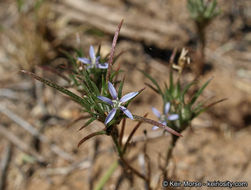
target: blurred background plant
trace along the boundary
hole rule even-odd
[[[190,58],[186,49],[182,49],[179,57],[177,63],[174,63],[174,59],[176,55],[176,50],[174,50],[169,62],[169,85],[164,81],[164,88],[161,89],[160,84],[152,77],[148,74],[143,71],[141,71],[151,82],[153,84],[146,83],[146,85],[159,95],[162,99],[162,114],[154,108],[152,108],[153,113],[159,118],[160,122],[170,127],[181,134],[186,128],[191,127],[191,122],[202,113],[214,105],[221,102],[226,99],[222,99],[208,104],[208,100],[200,100],[198,103],[198,100],[205,89],[211,80],[206,81],[202,86],[197,89],[193,90],[192,95],[189,91],[193,86],[198,85],[199,81],[195,80],[186,84],[182,81],[182,73],[186,66],[190,65]],[[166,168],[168,167],[172,153],[174,149],[179,136],[172,134],[172,139],[168,149],[167,148],[165,164],[161,167],[163,172],[164,180],[168,177]],[[173,69],[178,70],[178,77],[176,77],[176,82],[174,79]],[[153,128],[154,130],[157,128]]]
[[[41,0],[37,1],[30,1],[16,0],[17,8],[18,6],[17,20],[15,20],[15,31],[18,30],[20,35],[16,35],[13,30],[6,29],[5,33],[8,37],[8,40],[12,41],[15,45],[13,49],[6,47],[8,51],[10,56],[19,64],[21,69],[27,69],[31,71],[34,71],[36,65],[48,64],[48,60],[52,59],[56,55],[48,38],[47,40],[46,32],[48,32],[47,27],[50,15],[50,8],[46,1]]]
[[[214,18],[220,14],[220,10],[218,6],[217,5],[217,0],[188,0],[187,3],[187,7],[190,13],[191,18],[193,19],[195,24],[198,38],[197,46],[197,50],[198,60],[194,68],[195,68],[195,72],[199,75],[203,73],[203,71],[205,64],[205,57],[206,37],[207,30],[206,30],[208,26],[214,19]]]

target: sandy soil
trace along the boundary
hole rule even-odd
[[[79,106],[71,102],[64,96],[54,90],[34,82],[32,79],[20,73],[20,69],[30,69],[47,78],[55,81],[60,84],[65,84],[59,78],[35,65],[58,65],[64,62],[60,49],[71,50],[75,47],[82,47],[84,52],[88,52],[90,43],[96,47],[101,42],[103,47],[101,53],[105,54],[109,52],[112,38],[111,34],[101,33],[90,24],[70,22],[63,16],[50,11],[45,15],[42,10],[38,12],[38,20],[34,19],[34,10],[27,11],[32,5],[32,1],[25,6],[22,14],[18,13],[16,3],[7,0],[0,3],[0,77],[0,103],[34,126],[52,142],[59,146],[73,157],[74,162],[86,159],[84,163],[70,172],[65,168],[73,165],[50,151],[50,145],[44,143],[40,144],[39,154],[43,156],[49,164],[45,167],[39,165],[15,146],[12,147],[13,152],[7,175],[6,189],[14,190],[25,189],[49,190],[54,189],[66,190],[71,189],[94,189],[89,186],[90,178],[96,184],[107,169],[118,157],[113,150],[111,139],[106,136],[98,137],[87,142],[78,149],[77,144],[85,135],[102,128],[102,124],[98,122],[79,132],[77,131],[86,121],[81,121],[67,129],[66,125],[83,114]],[[170,179],[180,181],[185,180],[203,182],[218,180],[223,181],[244,181],[251,182],[251,170],[250,166],[251,152],[250,143],[251,127],[251,69],[250,62],[251,40],[250,31],[251,23],[250,16],[251,6],[249,1],[241,0],[237,2],[225,0],[219,2],[222,12],[208,28],[207,37],[206,60],[210,69],[199,79],[201,84],[213,76],[213,80],[203,94],[203,98],[212,98],[212,100],[227,98],[226,102],[220,103],[201,115],[192,122],[192,127],[181,133],[184,137],[179,139],[168,170]],[[121,36],[118,42],[116,52],[127,50],[118,60],[126,75],[125,92],[141,89],[148,80],[136,69],[143,69],[153,76],[157,81],[168,81],[168,60],[172,49],[165,49],[158,47],[158,42],[151,44]],[[190,56],[194,56],[193,50],[195,46],[196,36],[193,24],[186,9],[185,0],[179,1],[139,1],[131,0],[122,1],[95,0],[98,4],[122,11],[126,10],[136,14],[147,14],[153,18],[176,23],[187,31],[190,41],[181,45],[191,50]],[[130,107],[136,115],[142,115],[148,112],[148,118],[157,119],[151,112],[151,107],[161,108],[161,98],[147,88]],[[148,142],[147,152],[151,159],[152,165],[153,185],[158,184],[158,154],[166,151],[171,137],[167,135]],[[32,148],[34,144],[34,138],[4,114],[0,113],[0,125],[5,127],[20,138]],[[132,188],[128,180],[124,180],[119,189],[145,189],[141,179],[136,177]],[[119,167],[114,173],[104,189],[115,189],[115,185],[122,172]],[[4,135],[0,134],[0,152],[2,161],[8,142]],[[136,144],[130,152],[128,158],[141,154],[143,142]],[[151,134],[151,125],[143,125],[137,132],[135,136],[143,136],[143,131],[147,130]],[[94,163],[91,162],[96,142],[100,143],[98,156]],[[184,82],[193,80],[194,74],[190,71],[186,71],[183,77]],[[135,122],[127,121],[126,134],[130,132]],[[139,168],[138,156],[131,164]],[[81,44],[76,43],[76,33],[80,34]],[[47,10],[51,3],[47,3],[40,8]],[[76,30],[80,24],[81,29]],[[64,30],[66,35],[61,35]],[[161,189],[161,186],[155,188]]]

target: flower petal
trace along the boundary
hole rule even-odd
[[[99,63],[101,64],[97,64],[97,67],[101,69],[107,69],[108,67],[108,63],[102,63],[104,64]]]
[[[120,100],[120,102],[124,103],[135,97],[139,92],[133,92],[129,93],[123,96]]]
[[[93,66],[94,65],[90,64],[86,67],[87,70],[91,68],[93,68]]]
[[[113,104],[112,100],[106,97],[102,96],[97,96],[97,98],[111,105]]]
[[[96,63],[99,63],[100,56],[99,56],[97,57],[96,58]]]
[[[105,125],[107,125],[114,117],[116,113],[117,109],[115,108],[113,108],[109,113],[105,120]]]
[[[160,113],[156,108],[152,107],[152,110],[155,115],[159,118],[161,117],[161,114]]]
[[[126,116],[133,120],[133,116],[129,110],[123,106],[118,107],[123,111]]]
[[[170,109],[170,103],[168,101],[165,105],[165,115],[168,114],[168,113]]]
[[[154,127],[153,125],[152,130],[156,130],[160,127],[155,126]]]
[[[108,88],[111,95],[113,99],[117,99],[117,93],[114,87],[111,82],[108,81]]]
[[[173,115],[169,115],[167,119],[170,120],[176,120],[180,117],[179,116],[178,114],[171,114]]]
[[[89,55],[91,59],[91,60],[95,60],[96,58],[95,52],[93,47],[91,44],[89,51]]]
[[[166,121],[161,121],[160,123],[166,126],[167,126],[167,125]]]
[[[78,58],[78,61],[82,62],[84,64],[90,64],[92,62],[87,58]]]

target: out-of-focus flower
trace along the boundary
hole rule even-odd
[[[191,62],[190,58],[188,54],[188,50],[184,48],[183,48],[181,52],[180,56],[178,60],[178,64],[176,65],[174,64],[172,65],[174,69],[177,69],[180,75],[182,73],[186,65],[189,65]]]
[[[94,49],[92,45],[91,44],[89,51],[89,55],[90,59],[86,58],[87,57],[79,58],[78,57],[78,61],[80,61],[82,63],[87,65],[87,69],[92,68],[107,69],[108,67],[108,63],[101,63],[99,62],[100,58],[100,56],[96,57]]]
[[[176,120],[180,117],[179,116],[178,114],[170,114],[170,115],[168,114],[170,109],[170,104],[168,101],[165,105],[165,107],[164,114],[161,114],[157,109],[153,107],[152,110],[154,114],[158,117],[160,123],[167,126],[167,122],[168,120],[171,121]],[[152,129],[155,130],[159,128],[160,127],[155,126],[154,125]]]
[[[118,109],[122,110],[124,114],[128,117],[133,120],[133,116],[132,114],[126,107],[122,106],[122,105],[136,96],[139,92],[132,92],[125,95],[119,100],[118,97],[117,93],[114,87],[111,82],[108,82],[108,88],[110,93],[112,97],[112,100],[106,97],[102,96],[98,96],[99,99],[103,101],[112,106],[113,109],[111,110],[106,118],[105,123],[105,125],[109,123],[114,117]]]

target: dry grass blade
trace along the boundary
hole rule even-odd
[[[51,168],[46,168],[42,173],[42,175],[46,176],[49,177],[47,176],[62,175],[67,175],[71,174],[71,173],[76,171],[79,170],[89,169],[91,166],[91,162],[89,160],[85,159],[79,162],[76,162],[68,166],[63,167]]]
[[[110,77],[111,69],[114,55],[115,51],[115,49],[119,33],[123,23],[123,18],[118,26],[113,39],[112,46],[109,58],[108,63],[109,64],[107,73],[106,78],[107,83]]]
[[[150,88],[155,92],[158,94],[160,92],[150,84],[148,83],[143,83]]]
[[[205,107],[204,109],[207,109],[217,104],[227,100],[229,98],[224,98],[222,99],[221,99],[210,104]]]
[[[0,125],[0,133],[5,137],[13,144],[22,151],[25,152],[33,157],[40,163],[46,163],[46,159],[36,152],[29,146],[25,143],[19,138],[4,127],[5,126]]]
[[[37,137],[40,141],[44,143],[48,143],[50,146],[51,151],[68,161],[72,161],[74,160],[72,156],[66,152],[64,151],[56,145],[55,144],[51,144],[50,140],[45,136],[41,134],[38,130],[29,123],[27,122],[19,116],[17,115],[7,108],[1,105],[0,106],[0,112],[2,113],[8,117],[20,126],[31,134],[35,137]]]
[[[35,74],[31,72],[23,70],[21,70],[22,73],[30,75],[30,76],[39,81],[57,90],[70,97],[72,100],[81,105],[86,106],[86,105],[82,98],[79,96],[64,88],[52,82],[42,78]]]

